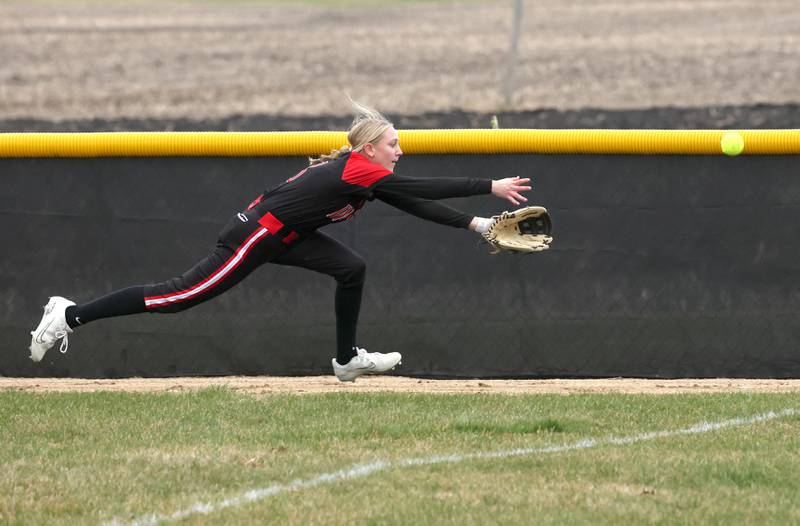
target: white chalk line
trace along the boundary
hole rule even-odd
[[[738,418],[717,422],[703,422],[688,428],[652,432],[626,437],[611,437],[600,439],[586,439],[570,444],[497,451],[414,458],[391,462],[387,461],[377,461],[369,464],[357,465],[335,472],[321,474],[310,479],[298,479],[286,484],[279,484],[247,491],[237,496],[211,503],[197,503],[185,509],[166,515],[149,514],[128,522],[115,519],[104,524],[108,526],[147,526],[181,520],[195,514],[209,514],[220,510],[253,502],[286,492],[310,488],[323,484],[364,477],[376,472],[409,466],[419,466],[461,462],[466,460],[500,458],[505,458],[574,451],[607,445],[629,445],[639,442],[676,436],[698,434],[728,428],[754,424],[798,414],[795,409],[790,408],[777,412],[770,412],[743,418]]]

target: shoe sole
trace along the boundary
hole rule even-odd
[[[371,374],[381,374],[395,369],[397,366],[402,364],[402,358],[398,362],[388,369],[381,370],[379,371],[369,368],[360,369],[356,371],[351,371],[349,374],[341,376],[334,374],[341,382],[355,382],[356,379],[361,376]]]

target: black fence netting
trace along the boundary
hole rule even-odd
[[[800,189],[796,157],[626,156],[407,156],[398,166],[398,173],[424,177],[459,176],[494,178],[516,175],[532,177],[531,203],[547,206],[553,218],[555,239],[551,251],[533,255],[491,255],[475,233],[425,222],[375,200],[351,221],[324,229],[363,255],[368,264],[358,343],[369,350],[403,352],[402,374],[447,377],[583,377],[614,376],[671,377],[800,377],[800,288],[800,247],[795,238],[800,219]],[[29,361],[27,347],[48,296],[60,294],[81,303],[126,286],[158,281],[180,274],[209,253],[224,223],[264,189],[301,170],[303,158],[215,158],[133,159],[2,159],[0,289],[2,293],[0,375],[101,377],[254,374],[285,375],[330,374],[335,345],[332,278],[299,269],[266,264],[228,293],[186,312],[170,315],[145,314],[97,321],[74,332],[66,355],[52,349],[40,364]],[[451,206],[485,217],[514,207],[492,196],[448,200]]]

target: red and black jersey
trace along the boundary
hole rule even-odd
[[[268,190],[253,202],[248,209],[262,215],[269,213],[282,224],[301,234],[309,233],[325,225],[349,219],[369,200],[378,198],[400,209],[426,219],[453,226],[465,228],[473,217],[431,200],[491,193],[491,180],[467,178],[432,178],[428,179],[399,176],[356,152],[351,152],[331,161],[308,167],[284,182]]]

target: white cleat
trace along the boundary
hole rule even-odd
[[[45,354],[59,339],[63,339],[59,350],[63,353],[67,352],[68,344],[68,334],[74,331],[66,324],[65,313],[66,308],[75,304],[74,302],[62,297],[55,296],[51,298],[45,307],[43,316],[39,324],[35,330],[31,332],[30,359],[36,362],[40,362],[43,358]]]
[[[357,355],[344,365],[340,365],[335,358],[332,361],[333,369],[336,376],[341,382],[353,382],[360,376],[366,374],[377,374],[385,372],[392,369],[396,366],[401,363],[402,356],[399,352],[385,353],[369,353],[364,349],[360,348],[356,348]]]

